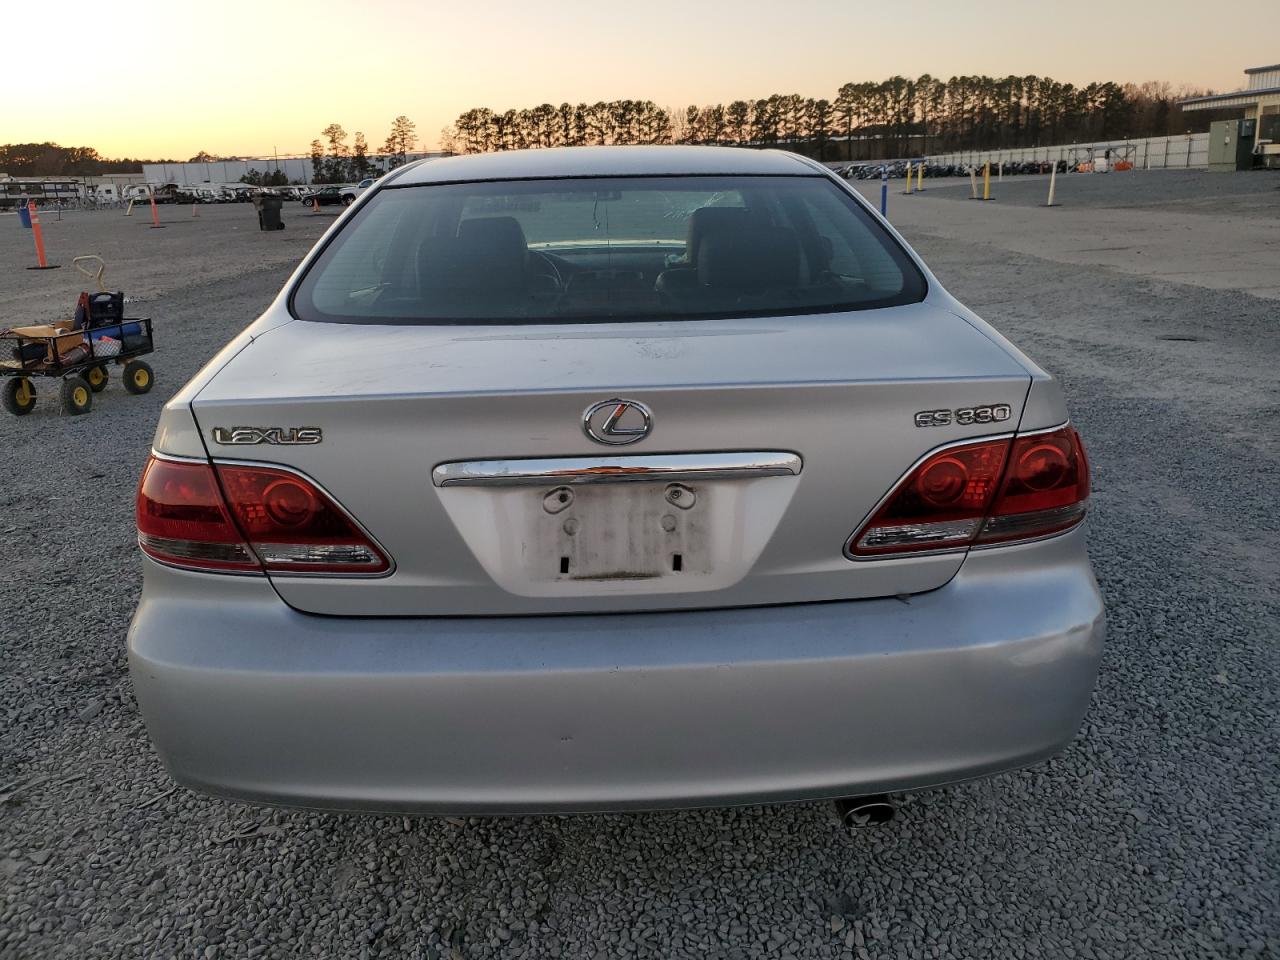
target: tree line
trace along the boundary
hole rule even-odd
[[[680,111],[637,100],[551,105],[501,111],[478,107],[464,112],[441,135],[442,147],[449,152],[471,153],[534,147],[622,144],[674,143],[787,147],[827,160],[883,159],[972,149],[984,150],[1122,138],[1169,136],[1207,128],[1212,112],[1183,115],[1177,100],[1204,94],[1204,90],[1174,89],[1169,83],[1121,84],[1106,82],[1077,86],[1038,76],[957,76],[944,81],[926,74],[915,78],[896,76],[880,82],[844,83],[831,99],[777,93],[760,99],[690,106]]]
[[[1107,139],[1170,136],[1206,130],[1212,120],[1231,115],[1229,110],[1182,113],[1177,101],[1213,92],[1158,82],[1140,84],[1094,83],[1078,86],[1039,76],[957,76],[944,81],[928,75],[843,84],[830,99],[787,94],[675,109],[644,100],[549,104],[500,111],[482,107],[467,110],[441,132],[441,148],[448,153],[472,153],[523,148],[582,145],[680,143],[786,147],[825,160],[870,160],[970,150],[1026,147]],[[47,142],[0,145],[0,171],[15,176],[75,176],[141,172],[143,162],[174,163],[178,160],[107,159],[91,147],[67,147]],[[314,182],[352,182],[382,172],[362,131],[349,135],[339,123],[331,123],[309,147]],[[375,154],[389,157],[391,165],[402,163],[417,144],[415,123],[400,114]],[[229,160],[201,150],[191,162]]]
[[[182,163],[175,159],[148,160],[127,158],[107,160],[91,147],[66,147],[50,142],[0,145],[0,172],[15,176],[95,176],[113,173],[141,173],[144,163]],[[340,124],[332,123],[321,132],[328,144],[319,139],[312,141],[310,152],[314,181],[319,183],[356,182],[383,169],[369,157],[369,146],[363,133],[357,130],[348,145],[348,135]],[[406,116],[400,115],[393,120],[388,136],[377,153],[389,157],[392,165],[402,164],[416,145],[416,124]],[[277,172],[252,175],[242,181],[261,185],[283,185],[288,180]],[[224,157],[202,150],[185,162],[204,162],[237,161],[240,157]]]
[[[341,124],[331,123],[321,133],[321,137],[313,140],[310,146],[310,159],[312,166],[312,178],[314,183],[334,183],[357,182],[376,173],[382,173],[384,168],[371,160],[368,142],[362,131],[355,131],[351,144],[347,143],[348,134]],[[388,137],[376,153],[387,158],[392,167],[404,163],[408,153],[413,152],[416,142],[416,124],[405,115],[399,115],[394,119]]]
[[[141,172],[144,160],[127,158],[109,159],[100,156],[96,149],[88,147],[66,147],[50,142],[0,145],[0,172],[16,177],[31,176],[89,176],[113,173]]]
[[[563,103],[558,108],[548,103],[529,109],[496,112],[486,108],[472,109],[459,116],[452,127],[442,131],[441,146],[444,151],[470,153],[536,147],[575,145],[638,144],[669,143],[673,141],[675,130],[669,111],[659,107],[652,101],[619,100],[588,105]]]

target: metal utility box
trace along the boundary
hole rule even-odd
[[[1256,123],[1254,119],[1242,119],[1212,122],[1210,130],[1208,162],[1208,170],[1216,172],[1226,172],[1251,169],[1253,162],[1253,151]]]

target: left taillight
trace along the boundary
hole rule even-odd
[[[243,572],[262,572],[261,565],[230,518],[211,465],[207,463],[183,462],[160,459],[152,456],[145,466],[136,495],[136,519],[139,545],[143,551],[153,558],[173,565],[204,570]]]
[[[143,551],[157,560],[177,566],[215,572],[267,572],[340,575],[384,574],[390,567],[389,559],[333,500],[305,477],[279,468],[166,460],[153,456],[145,467],[137,494],[136,509],[139,544]]]

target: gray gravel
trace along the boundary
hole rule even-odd
[[[1216,217],[1274,218],[1280,205],[1280,171],[1209,172],[1204,170],[1142,170],[1104,174],[1059,174],[1056,180],[1056,201],[1071,208],[1176,210]],[[999,182],[992,168],[992,195],[1000,205],[1039,206],[1046,202],[1049,177],[1045,175],[1009,175]],[[971,190],[969,178],[926,179],[925,197],[949,198],[968,197]],[[894,191],[903,189],[903,181],[890,181],[891,205]],[[978,186],[981,191],[981,175],[979,171]]]
[[[0,595],[0,958],[194,957],[603,958],[1280,957],[1280,734],[1275,677],[1280,617],[1276,487],[1280,471],[1275,303],[1228,292],[1178,286],[919,236],[919,247],[948,286],[1063,377],[1097,473],[1091,547],[1109,609],[1110,640],[1097,693],[1080,738],[1058,759],[1018,773],[908,798],[893,826],[848,836],[819,804],[640,815],[481,820],[374,818],[266,810],[199,797],[172,785],[149,747],[127,679],[122,637],[140,586],[131,529],[131,491],[162,399],[272,296],[288,269],[284,261],[199,285],[168,284],[146,307],[161,322],[157,393],[134,399],[112,384],[89,417],[59,419],[45,402],[24,422],[0,416],[0,524],[7,573]],[[12,291],[0,278],[0,309]]]

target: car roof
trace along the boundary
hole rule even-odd
[[[735,175],[815,176],[822,170],[800,155],[783,151],[717,147],[675,146],[609,146],[605,147],[576,147],[507,151],[417,161],[388,178],[388,183],[398,186],[418,184],[528,179],[617,176]]]

